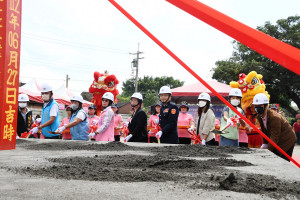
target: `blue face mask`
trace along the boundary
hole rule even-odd
[[[263,114],[265,110],[264,107],[255,107],[255,111],[259,114]]]

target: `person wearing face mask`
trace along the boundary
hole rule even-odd
[[[232,126],[231,126],[223,131],[225,133],[221,135],[220,136],[220,146],[239,146],[239,125],[245,126],[245,121],[240,118],[239,117],[239,122],[236,127]],[[243,110],[240,108],[241,104],[242,94],[241,90],[237,88],[234,88],[230,90],[229,95],[229,100],[230,104],[236,108],[241,114],[244,114]],[[237,116],[237,114],[228,107],[227,106],[223,109],[222,113],[221,122],[221,128],[226,126],[227,122],[231,120],[230,119],[232,116],[233,118]]]
[[[178,108],[176,105],[170,102],[172,93],[170,87],[166,86],[162,86],[160,89],[159,93],[160,97],[160,101],[162,102],[162,106],[160,111],[159,120],[159,126],[161,127],[161,131],[160,131],[156,133],[156,137],[159,137],[161,143],[178,144],[179,142],[177,127],[178,115],[179,115]]]
[[[60,139],[62,135],[58,134],[54,134],[55,130],[59,127],[59,108],[58,103],[54,100],[53,96],[52,87],[45,83],[41,85],[41,95],[44,102],[42,110],[41,119],[41,125],[32,129],[32,134],[34,134],[38,132],[38,130],[42,130],[42,134],[40,135],[40,139]]]
[[[178,123],[177,121],[179,142],[181,144],[191,144],[191,136],[188,132],[188,130],[190,131],[194,131],[195,129],[195,124],[192,115],[187,113],[189,109],[188,103],[186,102],[182,102],[179,108],[180,112],[178,116]],[[188,128],[190,129],[184,128],[180,128],[180,126],[190,127]]]
[[[130,98],[130,102],[133,112],[131,119],[128,125],[129,132],[127,137],[126,137],[124,141],[129,142],[148,142],[147,129],[147,116],[145,112],[143,111],[142,107],[143,99],[142,94],[138,93],[134,93]]]
[[[83,109],[82,110],[83,99],[81,95],[75,95],[70,99],[71,101],[71,105],[72,113],[70,119],[70,123],[58,128],[56,131],[57,133],[61,134],[65,129],[69,129],[70,127],[70,131],[72,138],[72,140],[87,140],[89,139],[88,135],[89,125],[87,117],[87,115]]]
[[[91,127],[94,126],[98,126],[99,118],[99,116],[97,116],[97,110],[95,105],[94,104],[90,104],[88,108],[88,116],[89,126],[89,130],[90,134],[92,132]]]
[[[151,127],[151,130],[149,131],[150,143],[156,142],[157,144],[157,138],[156,140],[155,134],[158,132],[157,127],[157,126],[159,122],[159,118],[160,110],[161,106],[160,103],[156,103],[154,112],[152,114],[149,119],[148,124],[149,127]]]
[[[96,141],[114,141],[114,113],[112,109],[111,110],[111,106],[114,100],[114,95],[110,92],[106,92],[102,97],[102,109],[103,109],[100,115],[98,123],[98,129],[94,132],[96,133],[91,133],[90,132],[89,137],[94,137]]]
[[[120,141],[120,131],[123,127],[123,120],[121,115],[117,113],[120,111],[119,110],[118,108],[118,104],[114,103],[113,103],[111,107],[114,113],[115,113],[114,120],[114,135],[115,141]]]
[[[67,106],[65,110],[66,110],[67,115],[68,116],[64,118],[61,123],[59,127],[65,126],[66,125],[70,123],[71,113],[72,115],[72,110],[71,106]],[[71,140],[72,138],[70,131],[70,129],[67,129],[63,131],[62,134],[62,139],[67,140]]]
[[[212,132],[215,128],[215,115],[213,111],[210,107],[211,98],[209,94],[204,92],[205,93],[201,93],[198,97],[198,106],[199,106],[198,110],[198,114],[197,131],[197,135],[200,135],[202,141],[202,145],[215,145],[217,144],[215,140],[215,134]]]
[[[19,107],[18,111],[17,128],[17,134],[20,138],[21,134],[21,133],[28,132],[30,129],[33,123],[32,115],[32,111],[27,108],[27,105],[29,101],[29,98],[27,94],[19,94],[18,99],[18,103]]]
[[[276,144],[290,156],[292,156],[293,151],[296,140],[296,136],[294,131],[292,127],[286,119],[280,114],[273,110],[269,109],[269,100],[267,96],[263,93],[259,93],[254,96],[253,101],[253,105],[255,106],[255,110],[257,114],[257,118],[260,124],[262,132],[272,140]],[[289,161],[289,159],[281,153],[263,138],[263,143],[261,147],[263,149],[267,149],[286,160]]]

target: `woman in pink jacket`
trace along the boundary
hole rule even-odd
[[[195,130],[195,125],[194,120],[192,115],[187,113],[189,109],[188,104],[187,102],[182,102],[179,108],[180,110],[180,112],[178,118],[177,126],[186,126],[186,128],[178,128],[178,132],[179,142],[181,144],[191,144],[191,136],[188,131],[188,129],[191,130]]]
[[[97,142],[98,141],[114,141],[114,113],[112,109],[111,110],[111,106],[114,100],[114,95],[110,92],[106,92],[102,97],[102,105],[103,109],[101,113],[100,118],[98,122],[98,128],[96,132],[94,133],[90,133],[89,135],[90,137],[96,134],[95,138]]]
[[[59,127],[65,126],[66,125],[70,123],[69,120],[70,122],[71,112],[71,108],[72,107],[68,106],[66,108],[67,117],[65,117],[62,121],[62,122]],[[71,134],[70,133],[70,128],[65,130],[62,133],[62,139],[67,140],[71,140],[72,138]]]
[[[149,132],[148,136],[150,137],[150,143],[157,142],[157,140],[155,136],[158,131],[157,129],[159,121],[159,117],[160,109],[161,107],[159,103],[158,102],[155,106],[155,109],[153,113],[150,117],[148,122],[148,126],[152,128]]]
[[[114,137],[115,141],[120,141],[120,131],[123,127],[123,120],[121,115],[117,113],[119,112],[119,108],[118,110],[118,104],[112,104],[112,106],[111,107],[115,114],[114,119]]]
[[[88,113],[89,129],[89,133],[91,133],[99,128],[98,127],[99,116],[97,116],[96,108],[94,104],[90,104],[88,108]],[[93,137],[92,139],[94,139]]]

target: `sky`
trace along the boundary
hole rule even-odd
[[[66,83],[66,75],[70,76],[69,89],[74,93],[80,93],[88,90],[93,81],[93,75],[94,71],[104,72],[106,70],[117,77],[120,82],[118,88],[121,92],[122,82],[134,76],[131,63],[135,56],[129,53],[137,53],[138,44],[144,58],[139,61],[139,77],[148,76],[158,77],[163,76],[171,76],[182,81],[186,84],[196,83],[196,79],[149,38],[112,5],[106,0],[22,0],[22,28],[20,68],[20,81],[27,82],[33,78],[40,84],[45,82],[51,85],[55,89]],[[217,30],[167,2],[163,0],[115,0],[202,78],[209,81],[213,75],[211,71],[215,66],[215,61],[228,59],[232,55],[233,49],[232,43],[234,39]],[[203,3],[253,28],[264,25],[267,20],[274,24],[277,20],[300,14],[300,0],[254,0],[250,1],[240,0],[199,0]]]

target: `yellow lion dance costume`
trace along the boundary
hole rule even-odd
[[[242,92],[242,101],[241,99],[242,109],[244,110],[252,104],[254,96],[259,93],[263,93],[266,94],[266,95],[269,99],[270,97],[268,93],[265,89],[266,87],[263,80],[262,79],[263,76],[255,71],[252,71],[247,75],[243,73],[239,74],[239,80],[238,82],[234,81],[230,82],[230,86],[233,88],[239,88]]]

